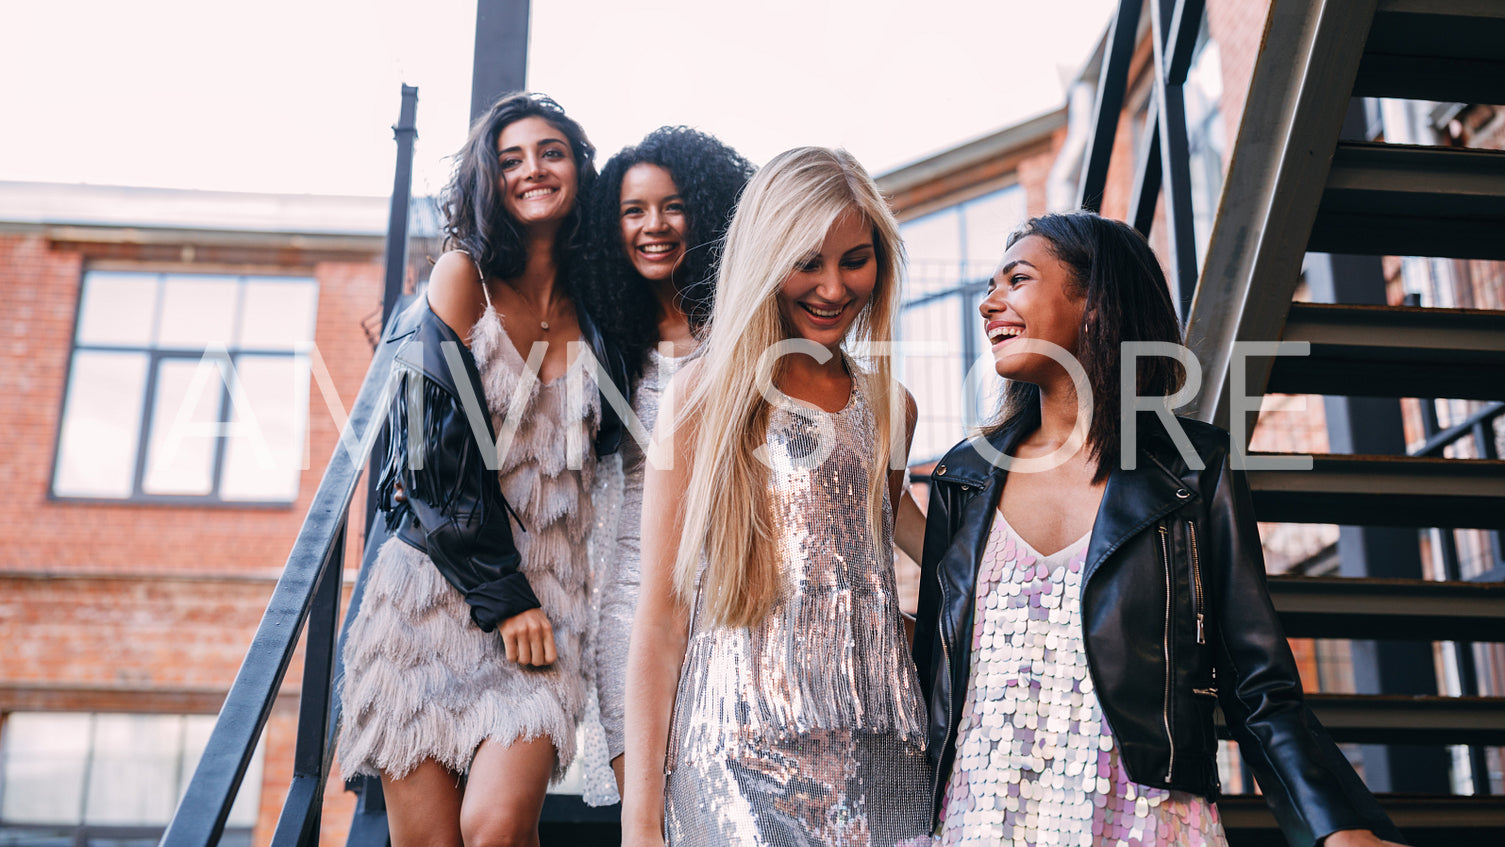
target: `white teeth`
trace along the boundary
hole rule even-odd
[[[669,252],[674,249],[675,245],[669,244],[649,244],[640,248],[643,252],[656,254]]]
[[[551,188],[540,188],[525,192],[521,198],[525,200],[534,199],[554,193],[555,189]]]
[[[805,308],[817,317],[829,319],[834,318],[840,315],[842,310],[840,308],[833,310],[822,310],[805,304]]]
[[[988,332],[988,337],[990,341],[995,343],[1004,338],[1015,337],[1021,334],[1023,330],[1021,327],[996,327]]]

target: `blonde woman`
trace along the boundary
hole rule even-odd
[[[864,370],[847,351],[848,341],[887,343],[897,306],[901,246],[895,222],[870,177],[846,151],[799,147],[775,157],[751,180],[729,228],[708,335],[698,355],[671,382],[645,479],[642,545],[642,591],[629,649],[624,843],[631,845],[893,845],[927,840],[929,773],[924,754],[924,709],[900,621],[891,548],[892,503],[897,502],[914,414],[912,398],[892,383],[887,358],[875,355]]]

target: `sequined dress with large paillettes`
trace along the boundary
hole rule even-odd
[[[1091,533],[1048,557],[1040,555],[1018,536],[1001,514],[996,513],[977,579],[971,666],[963,711],[958,721],[955,764],[944,797],[937,845],[1006,844],[1091,846],[1114,845],[1194,847],[1227,845],[1216,807],[1198,795],[1137,785],[1128,778],[1093,690],[1084,645],[1079,591]]]
[[[769,416],[767,447],[773,537],[784,587],[771,612],[754,627],[730,628],[708,622],[703,591],[696,598],[674,709],[666,767],[666,834],[669,845],[789,847],[796,845],[928,845],[930,776],[925,757],[924,710],[914,666],[902,634],[889,529],[874,547],[865,512],[875,432],[872,414],[856,379],[847,405],[837,413],[775,407]]]

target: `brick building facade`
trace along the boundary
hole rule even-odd
[[[368,331],[379,318],[386,202],[383,198],[321,198],[9,183],[0,185],[0,299],[6,306],[0,412],[12,445],[0,461],[12,495],[0,542],[0,820],[7,837],[81,843],[98,836],[155,842],[242,659],[338,438],[335,413],[353,402],[372,352]],[[205,436],[197,416],[179,432],[178,453],[206,455],[194,446],[224,441],[206,489],[202,469],[159,458],[172,445],[163,435],[185,372],[202,376],[200,394],[212,398],[228,382],[204,349],[220,343],[275,448],[269,487],[236,470],[234,439]],[[267,844],[290,779],[300,668],[294,662],[242,794],[250,805],[232,815],[226,843]],[[91,472],[93,443],[111,440],[93,429],[109,419],[137,435],[135,473]],[[350,797],[333,784],[326,828],[325,843],[342,843]],[[305,338],[289,338],[254,318],[288,319],[293,313],[310,319]],[[221,303],[191,299],[199,288],[233,293]],[[289,409],[302,432],[271,432]],[[347,575],[359,564],[360,540],[352,537]],[[280,400],[284,376],[292,379],[294,401]],[[247,422],[230,396],[231,421]],[[181,321],[183,308],[205,317]],[[148,410],[142,387],[156,393]]]

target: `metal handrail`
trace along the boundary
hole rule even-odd
[[[317,839],[318,815],[334,749],[327,735],[338,719],[332,705],[333,662],[339,625],[339,597],[350,505],[374,437],[383,422],[391,384],[390,375],[394,345],[379,344],[331,458],[248,651],[223,704],[205,750],[160,843],[162,847],[208,847],[218,842],[261,733],[267,722],[305,625],[309,624],[293,781],[273,839],[274,844],[307,843]]]
[[[1445,448],[1471,435],[1476,435],[1475,429],[1481,425],[1487,428],[1496,419],[1505,414],[1505,402],[1496,402],[1482,407],[1467,418],[1445,430],[1429,434],[1425,442],[1409,455],[1416,457],[1439,456]]]

